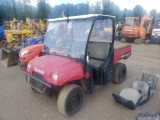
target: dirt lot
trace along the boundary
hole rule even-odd
[[[130,110],[116,103],[113,99],[111,95],[113,92],[117,92],[125,87],[130,87],[131,83],[135,80],[140,78],[143,70],[160,74],[160,45],[136,45],[132,44],[132,55],[127,61],[121,61],[126,64],[128,69],[127,80],[122,84],[118,85],[111,83],[103,87],[96,90],[92,95],[86,94],[84,98],[84,103],[81,109],[77,114],[72,117],[66,117],[61,114],[57,111],[56,104],[56,100],[53,96],[53,99],[46,95],[37,93],[31,90],[30,86],[25,83],[25,77],[22,72],[18,65],[13,67],[7,68],[2,64],[0,62],[0,120],[65,120],[69,119],[74,120],[91,120],[89,119],[96,120],[135,120],[136,115],[141,112],[151,112],[160,110],[160,80],[158,84],[157,91],[151,99],[147,103],[140,107],[135,110]],[[116,41],[114,45],[117,47],[126,45]]]

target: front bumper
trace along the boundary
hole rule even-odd
[[[41,93],[43,93],[47,92],[48,89],[51,89],[52,86],[51,85],[47,83],[41,78],[36,77],[26,72],[23,73],[26,75],[26,81],[30,84],[32,88]]]

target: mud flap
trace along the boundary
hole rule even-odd
[[[18,64],[19,59],[18,54],[14,51],[12,51],[8,49],[3,48],[2,51],[1,62],[7,67],[8,67]]]

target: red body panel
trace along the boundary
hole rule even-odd
[[[84,78],[83,70],[82,65],[73,60],[63,57],[51,55],[43,55],[45,56],[38,57],[30,61],[31,66],[30,70],[26,70],[31,74],[33,73],[31,72],[36,72],[44,76],[44,80],[49,84],[53,85],[60,86],[67,82],[72,81],[78,80]],[[53,73],[58,75],[58,77],[57,81],[52,80],[51,76],[52,76]]]
[[[28,71],[31,75],[33,73],[31,72],[36,72],[39,74],[43,75],[45,82],[52,85],[57,86],[61,86],[70,81],[74,81],[82,79],[85,77],[87,78],[90,76],[88,72],[84,75],[83,70],[83,68],[81,64],[76,62],[76,61],[70,59],[65,57],[50,55],[43,55],[45,56],[38,57],[34,59],[29,62],[31,64],[31,68],[28,70],[27,68],[27,73]],[[127,59],[131,54],[131,45],[130,45],[117,49],[115,49],[114,54],[112,61],[115,63],[122,59]],[[52,78],[51,78],[53,73],[58,75],[58,77],[57,81],[52,80]]]
[[[36,57],[38,57],[38,55],[42,52],[43,44],[35,44],[37,45],[33,45],[25,48],[20,51],[19,56],[19,60],[23,63],[27,63]],[[22,52],[28,50],[28,53],[24,55],[21,55]]]
[[[22,50],[22,51],[27,50],[29,50],[28,54],[25,55],[26,60],[31,64],[31,68],[26,70],[31,74],[34,72],[35,72],[42,75],[44,78],[44,80],[45,82],[54,86],[61,86],[70,81],[74,81],[90,77],[90,74],[87,72],[84,76],[83,70],[83,66],[79,63],[74,60],[70,59],[66,57],[57,56],[51,55],[46,55],[39,57],[36,57],[36,55],[38,56],[41,51],[42,51],[43,45],[37,44],[38,45],[31,46]],[[115,63],[121,59],[127,59],[131,54],[131,45],[121,48],[117,49],[114,51],[113,62]],[[58,78],[55,82],[52,78],[52,75],[53,73],[58,75]],[[27,59],[27,57],[30,58],[30,59]],[[33,60],[31,60],[32,57]],[[36,59],[33,59],[34,58]]]
[[[131,45],[130,45],[120,48],[114,50],[114,55],[112,61],[115,63],[122,59],[127,59],[131,54]]]

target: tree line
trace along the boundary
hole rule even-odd
[[[0,17],[1,21],[0,22],[2,22],[2,20],[12,20],[14,16],[15,17],[19,20],[25,20],[27,16],[28,17],[32,19],[39,18],[37,19],[42,19],[55,18],[60,17],[60,13],[63,11],[65,12],[65,16],[72,16],[88,14],[104,14],[109,15],[116,16],[117,21],[124,21],[124,18],[126,17],[135,16],[133,17],[138,17],[141,19],[143,15],[147,14],[146,10],[141,6],[140,5],[136,5],[132,10],[129,10],[125,8],[124,10],[120,10],[120,8],[115,4],[109,0],[103,0],[94,4],[89,2],[84,3],[72,4],[71,3],[65,4],[55,5],[53,8],[48,2],[47,4],[45,0],[38,0],[36,6],[33,6],[31,0],[0,0]],[[154,9],[152,10],[148,13],[154,17],[160,14]]]

